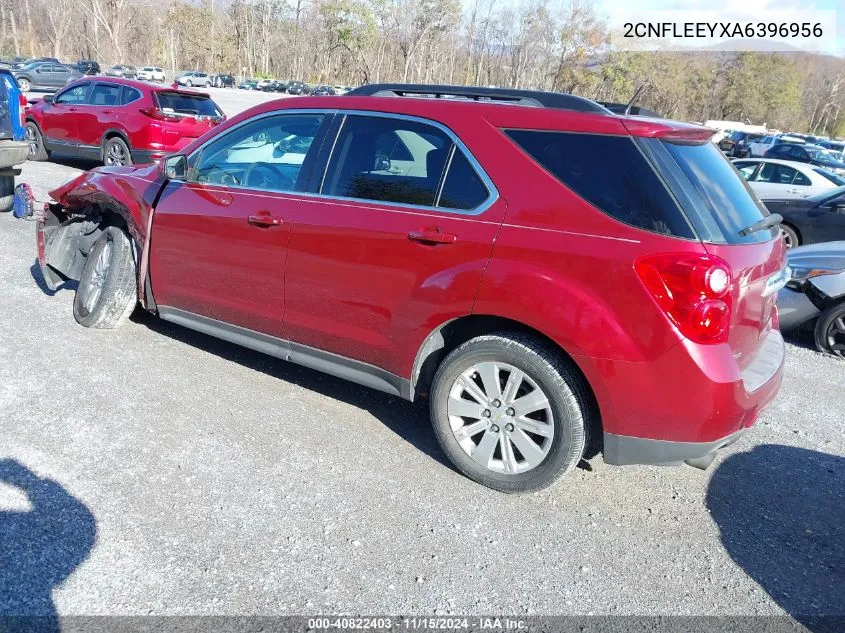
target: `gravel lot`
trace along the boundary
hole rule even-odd
[[[72,315],[73,288],[47,294],[35,263],[34,223],[0,215],[0,554],[0,613],[80,614],[259,614],[376,613],[794,615],[845,614],[842,592],[845,581],[845,364],[791,343],[783,390],[755,428],[704,472],[690,468],[608,467],[598,458],[548,490],[525,496],[505,496],[480,487],[451,470],[437,446],[424,408],[137,314],[122,330],[96,331],[77,326]],[[60,158],[59,163],[26,164],[22,179],[31,183],[38,198],[88,165]],[[264,96],[218,90],[219,102],[229,114]]]

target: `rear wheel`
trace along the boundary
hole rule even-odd
[[[129,148],[123,139],[119,137],[112,137],[106,141],[103,150],[103,163],[108,166],[113,166],[132,165],[132,160]]]
[[[579,375],[558,353],[532,337],[509,332],[476,337],[451,352],[441,364],[434,378],[430,403],[432,423],[441,447],[456,467],[468,477],[488,487],[505,492],[521,492],[542,489],[575,467],[583,455],[588,438],[589,411],[585,385]]]
[[[90,251],[83,270],[75,296],[73,309],[75,319],[83,326],[92,328],[109,329],[119,326],[133,311],[137,302],[136,268],[132,246],[129,236],[118,227],[107,227]]]
[[[25,137],[28,144],[28,150],[27,159],[34,161],[46,161],[49,157],[49,153],[44,144],[43,136],[39,128],[34,122],[31,121],[26,123],[25,133]]]
[[[7,212],[13,209],[14,203],[14,192],[15,184],[13,175],[4,175],[0,177],[0,212]]]
[[[815,344],[819,351],[845,358],[845,300],[827,309],[820,315],[815,328]]]
[[[780,225],[780,231],[787,248],[792,248],[800,245],[800,239],[796,231],[789,225],[782,223]]]

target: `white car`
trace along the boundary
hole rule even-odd
[[[137,79],[141,80],[159,82],[164,82],[166,78],[162,68],[146,66],[138,70],[137,75]]]
[[[207,73],[196,71],[189,71],[176,78],[176,83],[187,87],[211,87],[211,78]]]
[[[773,159],[737,159],[732,162],[748,183],[759,199],[801,199],[845,185],[845,179],[825,169],[806,163]]]
[[[787,142],[794,143],[805,143],[803,139],[786,135],[767,135],[753,142],[749,143],[749,151],[751,157],[763,157],[768,150],[772,148],[775,144]]]

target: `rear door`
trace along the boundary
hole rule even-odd
[[[163,190],[154,213],[150,257],[150,278],[156,304],[162,308],[200,316],[279,338],[283,337],[284,275],[292,209],[296,204],[295,192],[301,190],[308,174],[311,151],[326,119],[325,114],[277,114],[257,118],[235,127],[206,144],[189,157],[189,176],[187,181],[169,181]]]
[[[778,163],[767,162],[760,168],[755,177],[753,189],[762,200],[773,199],[792,199],[806,197],[801,195],[801,189],[809,190],[811,184],[809,180],[792,167]]]
[[[446,320],[470,313],[505,207],[488,178],[450,132],[434,123],[396,116],[354,114],[346,116],[336,140],[324,144],[333,149],[324,177],[313,184],[314,195],[307,196],[286,215],[292,232],[287,262],[285,327],[295,354],[303,354],[305,364],[315,348],[382,368],[396,375],[407,375],[407,350],[420,344],[424,336]]]
[[[116,128],[120,107],[122,85],[99,81],[94,84],[88,96],[86,104],[79,107],[78,112],[79,127],[76,134],[80,144],[92,148],[99,148],[106,130]]]

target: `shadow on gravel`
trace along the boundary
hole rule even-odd
[[[845,630],[845,602],[842,591],[845,586],[845,458],[810,450],[780,445],[764,445],[728,458],[719,466],[710,483],[706,501],[708,509],[720,529],[723,543],[730,556],[789,614],[815,633]]]
[[[94,160],[76,157],[76,156],[51,152],[49,162],[86,171],[98,166],[102,166],[102,163]]]
[[[31,276],[41,291],[48,296],[53,296],[57,293],[63,290],[76,290],[78,285],[78,281],[73,280],[65,282],[56,288],[56,290],[50,290],[42,273],[38,260],[36,259],[30,269]]]
[[[53,633],[59,631],[58,617],[52,598],[52,590],[66,579],[87,556],[95,543],[96,533],[95,519],[90,510],[55,481],[43,479],[15,460],[0,460],[0,483],[16,488],[25,494],[32,509],[27,511],[0,510],[0,630]],[[10,616],[31,616],[18,619]]]
[[[136,310],[130,319],[159,333],[241,365],[343,402],[369,412],[394,433],[447,468],[455,470],[441,450],[431,426],[426,401],[411,403],[399,398],[338,378],[266,355],[162,320],[142,310]]]

